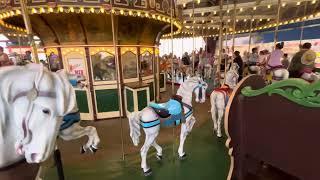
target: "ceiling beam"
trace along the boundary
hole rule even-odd
[[[184,17],[183,21],[210,21],[212,20],[216,22],[219,22],[220,18],[221,17],[215,16],[211,17],[207,16],[199,17],[191,17],[187,16],[189,17]],[[276,17],[276,15],[255,15],[254,14],[253,19],[275,19]],[[240,20],[247,19],[251,19],[252,16],[250,15],[240,15],[242,16],[237,16],[236,20],[237,19]],[[230,19],[230,16],[225,16],[224,15],[223,20],[227,20]]]
[[[207,23],[203,24],[199,23],[195,23],[194,26],[196,27],[200,26],[198,27],[208,27],[215,28],[219,28],[219,24],[213,23]],[[193,25],[193,23],[188,23],[184,24],[184,27],[192,27]],[[224,27],[230,27],[228,25],[224,25]]]
[[[238,3],[237,5],[237,9],[244,8],[242,9],[249,8],[258,7],[271,5],[278,5],[278,0],[261,0],[259,4],[256,3],[258,2],[252,1],[254,2]],[[212,7],[209,7],[195,8],[193,13],[198,14],[210,12],[218,12],[219,10],[219,6],[210,6]],[[313,0],[282,0],[282,3],[290,4],[294,4],[298,2],[308,2]],[[187,9],[183,10],[183,15],[187,15],[192,14],[193,9]],[[229,9],[231,10],[232,8],[232,4],[228,4],[230,5],[224,5],[223,7],[223,11],[225,11]],[[179,4],[179,1],[176,3]],[[192,2],[191,0],[190,2]]]

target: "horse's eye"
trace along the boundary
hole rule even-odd
[[[44,109],[41,111],[45,114],[50,114],[50,110],[46,109]]]

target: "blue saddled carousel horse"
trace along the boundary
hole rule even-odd
[[[93,153],[97,151],[100,140],[95,127],[89,126],[85,127],[81,127],[80,124],[81,116],[80,118],[80,113],[77,107],[76,107],[73,112],[70,113],[63,117],[63,120],[60,129],[59,137],[60,137],[65,140],[70,140],[77,139],[83,136],[88,136],[89,140],[88,141],[85,145],[81,146],[81,153],[85,153],[88,149],[89,150]],[[74,75],[70,74],[67,74],[69,81],[74,88],[82,88],[85,86],[82,82],[86,79],[82,76]]]
[[[152,170],[147,164],[147,154],[150,147],[153,146],[157,152],[157,156],[158,160],[162,160],[162,148],[157,144],[156,139],[159,133],[161,127],[173,127],[181,124],[180,144],[178,150],[178,154],[180,159],[186,158],[186,155],[183,148],[186,137],[191,131],[195,122],[195,117],[193,116],[192,105],[192,96],[194,92],[196,96],[196,102],[205,103],[205,93],[208,86],[201,78],[197,77],[192,77],[181,84],[177,92],[177,95],[173,96],[168,102],[160,104],[152,103],[141,111],[128,115],[130,128],[130,135],[135,146],[139,145],[139,138],[141,134],[140,127],[142,127],[146,135],[145,143],[141,149],[141,159],[142,157],[141,166],[145,176],[152,175]]]

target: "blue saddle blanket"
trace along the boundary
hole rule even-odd
[[[152,103],[149,104],[150,107],[158,109],[164,109],[168,110],[169,114],[173,115],[177,115],[181,113],[182,111],[181,103],[180,102],[176,100],[170,99],[168,102],[160,104]]]
[[[163,126],[167,127],[176,126],[183,122],[185,118],[184,119],[183,110],[181,104],[179,101],[172,99],[171,98],[168,102],[161,104],[151,103],[150,102],[149,107],[156,109],[164,109],[168,111],[168,115],[170,115],[166,118],[160,118],[159,116],[160,124]]]
[[[81,120],[80,116],[80,112],[78,110],[77,112],[68,114],[67,115],[63,117],[63,122],[61,126],[60,127],[60,131],[64,130],[70,127],[74,124],[80,121]]]

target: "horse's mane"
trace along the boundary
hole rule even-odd
[[[7,80],[9,75],[18,72],[16,71],[21,72],[22,69],[25,69],[20,66],[10,66],[6,67],[2,67],[0,71],[0,140],[3,140],[3,136],[5,131],[6,123],[9,117],[8,116],[8,111],[10,92],[11,86],[14,81]]]

